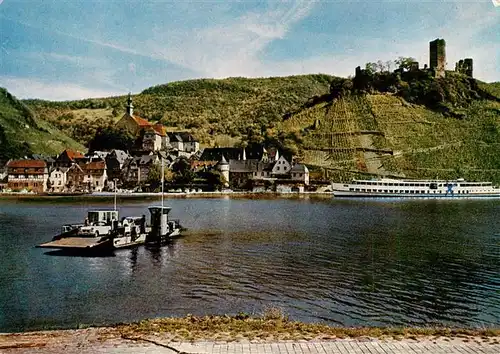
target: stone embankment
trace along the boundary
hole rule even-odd
[[[283,340],[277,339],[249,339],[237,334],[230,340],[206,339],[180,340],[167,333],[123,333],[113,328],[87,328],[89,329],[48,331],[0,335],[0,353],[55,353],[175,353],[244,353],[249,354],[253,353],[290,354],[294,353],[311,354],[321,353],[390,354],[405,354],[428,353],[438,354],[453,353],[459,354],[474,353],[496,354],[500,352],[500,337],[468,336],[439,337],[435,336],[412,336],[395,339],[390,337],[384,338],[376,338],[365,336],[354,338],[331,338],[325,339],[320,336],[310,339]]]
[[[218,353],[344,353],[397,354],[438,353],[500,353],[500,329],[401,328],[388,328],[366,327],[352,328],[334,327],[323,324],[305,323],[289,320],[280,309],[270,308],[260,317],[252,317],[244,313],[233,316],[198,316],[188,315],[182,318],[160,318],[107,327],[5,334],[0,334],[0,352],[5,353]]]

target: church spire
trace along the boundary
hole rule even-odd
[[[129,92],[128,98],[127,101],[127,107],[126,111],[128,115],[133,116],[133,109],[134,107],[132,103],[131,93]]]

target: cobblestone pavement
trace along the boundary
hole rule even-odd
[[[418,354],[422,353],[445,354],[468,354],[481,353],[496,354],[500,353],[500,338],[438,338],[434,339],[430,338],[395,340],[363,339],[341,339],[322,341],[286,341],[257,343],[245,341],[241,342],[218,342],[210,341],[188,342],[171,342],[153,337],[136,337],[132,339],[117,338],[103,339],[97,341],[89,340],[89,336],[74,336],[69,340],[59,341],[57,337],[49,338],[43,342],[37,342],[29,339],[24,341],[22,338],[6,340],[0,336],[0,353],[52,353],[81,353],[85,354],[96,353],[179,353],[251,354],[256,353],[269,354],[312,354],[320,353],[324,354],[335,353],[374,354]]]

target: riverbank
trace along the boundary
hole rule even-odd
[[[252,192],[248,191],[234,192],[223,192],[174,192],[164,193],[163,196],[165,199],[204,198],[213,198],[215,199],[226,198],[263,199],[294,198],[307,198],[311,197],[318,198],[332,198],[334,193],[328,192],[309,192],[299,193],[295,192],[287,193],[265,192]],[[38,201],[55,201],[59,202],[85,200],[98,201],[111,201],[115,198],[115,194],[110,192],[103,192],[101,193],[67,195],[61,194],[56,195],[44,194],[12,193],[0,193],[0,200]],[[161,197],[161,193],[116,193],[117,200],[122,201],[159,200]]]
[[[241,315],[232,317],[226,316],[214,316],[153,319],[130,324],[119,324],[114,326],[69,330],[60,330],[4,334],[0,334],[0,351],[5,352],[21,353],[38,352],[56,353],[69,352],[138,352],[231,353],[236,352],[259,353],[321,353],[328,352],[357,353],[361,352],[410,353],[418,352],[439,353],[497,353],[500,349],[500,329],[418,328],[378,328],[374,327],[354,328],[333,327],[320,324],[312,324],[290,321],[278,312],[271,311],[258,318]]]

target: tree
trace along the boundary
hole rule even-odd
[[[416,59],[412,57],[397,57],[399,58],[395,60],[394,63],[397,68],[406,70],[410,70],[412,63],[416,61]]]
[[[378,64],[369,62],[365,64],[365,69],[366,73],[372,75],[376,72],[377,72],[377,65]]]
[[[249,144],[256,143],[261,143],[265,140],[264,139],[261,128],[255,125],[251,126],[247,128],[247,133],[246,140]]]
[[[210,170],[206,175],[206,179],[208,184],[214,188],[216,190],[222,188],[227,181],[225,181],[225,179],[220,172],[215,170]]]
[[[153,164],[149,170],[146,181],[146,183],[150,185],[154,189],[160,184],[161,178],[161,167],[156,164]]]
[[[107,127],[103,128],[101,127],[97,129],[94,137],[89,141],[88,146],[90,152],[96,151],[117,149],[124,150],[128,150],[132,149],[134,145],[135,139],[131,134],[126,131],[122,129],[116,129],[113,127]]]
[[[184,157],[180,157],[172,166],[172,170],[174,173],[174,183],[179,184],[188,184],[192,183],[196,175],[192,172],[190,162]]]
[[[385,64],[385,66],[388,72],[391,72],[392,67],[393,63],[393,62],[389,60],[390,61],[386,61]]]
[[[384,63],[380,60],[378,60],[376,65],[377,69],[377,71],[381,73],[385,71],[385,67]]]

